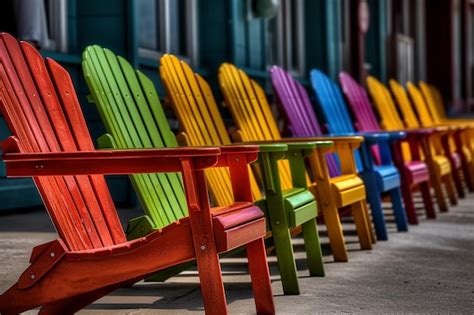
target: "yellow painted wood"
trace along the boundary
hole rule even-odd
[[[170,89],[170,93],[171,103],[184,132],[179,135],[178,138],[181,144],[193,146],[208,145],[224,145],[232,143],[227,133],[225,125],[219,113],[215,100],[207,83],[198,75],[193,73],[191,68],[185,63],[180,64],[180,61],[176,58],[168,55],[161,58],[161,63],[169,65],[165,67],[160,67],[161,79],[167,82]],[[227,205],[233,202],[233,196],[229,172],[225,167],[206,170],[206,175],[213,198],[218,205]],[[251,186],[253,195],[256,200],[261,199],[261,194],[260,189],[252,172],[251,174]],[[188,82],[189,85],[180,84],[177,82]],[[180,80],[172,80],[173,75]]]
[[[335,149],[340,157],[342,172],[346,176],[330,179],[323,151],[319,150],[309,158],[315,179],[310,189],[316,196],[322,209],[327,227],[334,257],[338,260],[347,260],[347,254],[344,243],[344,239],[338,213],[338,207],[349,206],[353,209],[354,216],[359,233],[359,240],[362,248],[371,248],[375,239],[369,220],[365,201],[366,191],[362,180],[358,177],[353,154],[355,149],[360,145],[362,138],[354,137],[348,137],[335,142]],[[306,141],[323,140],[328,138],[282,139],[281,135],[264,91],[258,83],[251,79],[240,69],[231,64],[223,63],[219,69],[219,84],[225,99],[225,103],[231,113],[237,128],[237,133],[244,142],[261,141]],[[281,181],[284,187],[291,187],[291,177],[287,163],[279,163]],[[329,140],[334,140],[337,138],[329,138]]]
[[[367,81],[369,91],[380,116],[384,117],[385,113],[391,111],[391,116],[386,115],[386,123],[382,126],[386,129],[388,125],[392,130],[415,129],[422,127],[419,123],[406,90],[399,83],[391,79],[389,83],[393,96],[390,92],[383,84],[373,77],[369,77]],[[451,166],[442,147],[439,133],[435,133],[426,139],[421,139],[422,151],[422,156],[429,168],[431,184],[435,189],[436,197],[438,205],[443,211],[447,211],[448,207],[444,195],[443,182],[448,189],[451,201],[453,201],[453,181],[451,175]],[[393,108],[398,105],[399,110],[403,117],[403,119],[396,115],[396,109]],[[409,149],[405,146],[404,151],[404,157],[406,160]]]

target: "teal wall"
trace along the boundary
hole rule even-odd
[[[388,9],[388,0],[368,0],[370,11],[370,20],[369,29],[366,35],[366,62],[371,65],[370,74],[378,78],[383,82],[387,83],[387,62],[388,32],[388,19],[387,15]]]
[[[46,56],[53,57],[64,65],[70,73],[76,87],[88,125],[93,137],[96,138],[105,132],[94,105],[87,103],[88,90],[82,75],[80,64],[82,50],[90,44],[97,44],[110,49],[116,53],[125,57],[154,81],[161,96],[165,94],[159,79],[158,61],[145,60],[138,57],[136,4],[135,0],[69,0],[69,52],[65,54],[42,52]],[[222,62],[230,61],[245,69],[249,74],[263,84],[267,91],[271,93],[267,70],[265,39],[265,20],[253,17],[248,7],[249,1],[241,0],[200,0],[198,8],[200,56],[198,72],[204,76],[212,86],[218,101],[222,98],[217,86],[217,69]],[[318,68],[335,78],[341,69],[340,46],[341,0],[305,0],[305,74],[299,78],[304,84],[308,83],[307,74],[311,68]],[[380,44],[386,30],[381,30],[377,28],[385,18],[383,14],[387,0],[369,0],[371,11],[371,25],[368,36],[367,47],[368,54],[367,61],[372,64],[372,73],[380,77],[385,77],[386,68],[379,65],[385,64],[384,45]],[[41,205],[40,201],[29,179],[6,180],[2,165],[0,165],[0,209]],[[126,177],[109,177],[114,198],[118,202],[125,203],[136,200]],[[0,136],[3,140],[9,135],[4,123],[0,123]],[[177,129],[177,123],[170,108],[166,112],[174,128]],[[223,110],[224,118],[231,123],[230,114]],[[20,185],[24,191],[19,199],[16,193],[21,192]]]

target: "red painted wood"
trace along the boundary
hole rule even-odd
[[[79,252],[67,252],[46,275],[33,286],[19,291],[16,285],[0,296],[0,313],[16,313],[78,295],[86,292],[90,292],[119,283],[132,280],[137,281],[156,271],[194,258],[193,238],[189,223],[184,222],[165,233],[157,231],[144,238],[120,245],[115,245],[115,251],[111,251],[110,248],[95,249]]]
[[[252,204],[247,165],[257,159],[258,147],[249,145],[226,147],[221,150],[215,147],[136,150],[95,151],[70,78],[66,71],[53,60],[44,61],[36,50],[27,43],[19,43],[8,34],[0,34],[0,108],[14,136],[2,143],[3,154],[8,176],[32,176],[42,197],[60,236],[59,240],[38,246],[32,251],[31,264],[21,276],[18,283],[0,296],[0,313],[17,313],[43,305],[42,314],[76,311],[118,287],[131,284],[161,269],[193,259],[197,259],[205,308],[208,314],[225,314],[227,307],[218,257],[218,253],[248,244],[252,280],[260,282],[253,284],[258,313],[275,313],[263,241],[266,225],[262,212]],[[127,242],[104,179],[103,174],[119,174],[165,172],[182,171],[186,190],[187,201],[191,208],[190,216],[135,241]],[[234,188],[243,200],[225,208],[211,209],[203,169],[217,165],[229,167],[236,177]]]
[[[252,288],[256,304],[257,314],[274,314],[276,313],[273,296],[268,265],[266,262],[265,247],[263,239],[259,239],[247,245],[247,254],[249,265],[249,270],[252,280]]]
[[[195,182],[197,187],[204,187],[197,192],[194,201],[199,208],[190,213],[190,218],[191,228],[194,236],[193,240],[199,274],[204,305],[209,314],[225,314],[228,312],[219,259],[215,242],[214,237],[210,232],[213,231],[208,195],[205,177],[203,170],[193,170],[183,177],[185,187],[189,187],[189,182]],[[183,169],[189,163],[188,160],[183,160]]]
[[[228,229],[220,233],[215,233],[216,247],[218,252],[227,251],[234,249],[240,246],[242,242],[248,243],[255,240],[261,238],[262,233],[266,233],[266,225],[265,218],[261,218],[242,224],[237,227]],[[219,235],[221,237],[216,237]]]

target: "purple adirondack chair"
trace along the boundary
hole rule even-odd
[[[289,128],[292,134],[301,137],[309,137],[322,136],[323,134],[322,130],[319,124],[312,105],[305,89],[300,83],[295,80],[283,80],[288,75],[285,71],[278,67],[274,66],[271,70],[272,74],[272,79],[275,90],[279,100],[285,100],[289,103],[295,104],[293,111],[285,111],[288,118]],[[339,164],[335,156],[327,153],[326,158],[328,165],[328,169],[331,177],[339,176],[340,174]],[[295,124],[290,123],[296,121],[301,121],[301,123]]]
[[[428,181],[429,181],[429,173],[427,165],[423,161],[419,160],[403,161],[401,148],[398,146],[394,148],[394,155],[399,158],[395,158],[395,163],[399,169],[402,177],[402,192],[409,221],[412,225],[418,223],[416,212],[414,207],[413,198],[411,191],[411,187],[418,183],[423,194],[423,200],[428,216],[432,216],[434,212]],[[364,88],[353,79],[349,74],[342,72],[339,76],[339,80],[344,94],[355,118],[355,128],[359,131],[380,131],[381,129],[376,116],[371,105],[369,98]],[[407,141],[413,140],[408,135]]]

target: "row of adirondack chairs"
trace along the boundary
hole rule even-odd
[[[275,249],[284,294],[300,294],[298,277],[291,237],[302,232],[310,276],[325,276],[317,220],[325,223],[334,261],[349,261],[340,216],[352,213],[361,249],[371,249],[376,240],[386,240],[388,236],[382,205],[382,195],[389,195],[398,231],[408,231],[408,224],[418,224],[412,193],[419,186],[428,218],[436,217],[430,191],[434,187],[438,207],[443,211],[448,210],[443,187],[447,190],[451,205],[464,195],[463,179],[471,191],[474,183],[472,126],[469,121],[454,121],[446,119],[439,91],[425,83],[408,85],[408,92],[393,80],[390,84],[394,97],[384,85],[371,76],[367,82],[370,95],[381,120],[380,125],[365,89],[344,72],[340,76],[340,87],[320,71],[314,69],[309,76],[318,102],[313,105],[305,88],[280,67],[271,67],[270,74],[276,102],[280,105],[292,137],[283,138],[263,87],[234,65],[223,63],[218,72],[219,85],[236,127],[230,134],[208,83],[184,62],[171,55],[161,57],[159,71],[167,94],[166,98],[178,118],[181,130],[177,136],[172,133],[155,87],[147,76],[133,68],[125,59],[102,47],[92,45],[84,50],[82,65],[85,79],[90,91],[90,101],[95,103],[107,132],[97,140],[100,150],[95,149],[70,78],[66,71],[52,59],[43,59],[33,47],[6,34],[0,34],[0,107],[13,135],[2,144],[3,157],[9,177],[33,177],[59,236],[58,240],[34,247],[29,266],[14,285],[0,297],[0,313],[16,313],[39,307],[42,313],[71,313],[88,305],[117,288],[130,285],[143,279],[154,281],[162,280],[196,264],[206,313],[223,314],[228,311],[218,256],[245,248],[257,313],[275,313],[265,245]],[[143,216],[130,220],[124,233],[103,175],[128,174],[144,211]],[[323,117],[317,117],[314,106],[318,106]],[[431,119],[417,120],[428,113]],[[398,115],[397,104],[404,117]]]

